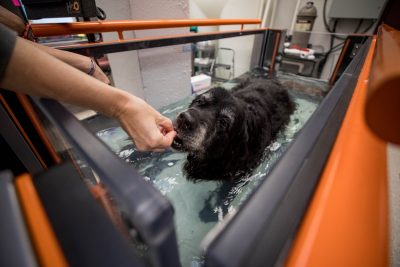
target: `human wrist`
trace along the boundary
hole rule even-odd
[[[93,58],[77,54],[64,51],[62,51],[55,49],[47,49],[49,53],[71,66],[75,67],[77,69],[87,74],[92,75],[93,75],[94,72],[96,68],[96,63]],[[89,73],[92,71],[92,74]]]
[[[86,72],[88,75],[93,76],[93,75],[96,70],[96,63],[94,59],[92,58],[90,58],[90,66]]]
[[[137,107],[136,103],[140,100],[137,97],[125,91],[118,89],[114,88],[115,90],[115,101],[113,101],[113,105],[110,106],[109,114],[106,115],[110,115],[109,116],[120,120],[124,115],[128,109],[131,110]]]

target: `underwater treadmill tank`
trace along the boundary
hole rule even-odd
[[[268,179],[268,174],[272,167],[279,159],[295,137],[297,133],[301,130],[320,103],[327,89],[327,82],[315,79],[305,78],[291,74],[279,73],[277,77],[289,90],[290,95],[296,104],[295,112],[291,116],[290,122],[274,142],[270,144],[266,150],[266,156],[263,162],[253,170],[251,175],[236,182],[202,181],[196,182],[187,180],[182,170],[187,155],[170,150],[162,153],[137,151],[134,145],[125,132],[119,127],[106,128],[97,132],[97,136],[103,141],[121,158],[135,167],[142,175],[165,195],[171,202],[175,210],[175,220],[180,258],[182,266],[199,266],[203,263],[202,252],[200,248],[200,244],[206,234],[223,220],[226,215],[233,215],[263,179]],[[160,110],[163,115],[172,119],[187,108],[194,96],[192,96],[165,107]],[[222,84],[226,89],[230,89],[237,84],[233,81]]]

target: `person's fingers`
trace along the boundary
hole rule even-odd
[[[174,139],[177,134],[176,132],[172,130],[173,131],[171,131],[164,135],[161,141],[161,143],[162,147],[166,148],[171,146],[172,143]]]
[[[160,131],[162,135],[166,135],[168,132],[166,129],[161,126],[158,126],[158,128]]]
[[[165,117],[163,117],[159,120],[158,124],[164,128],[167,132],[173,131],[174,129],[173,124],[171,120]]]
[[[171,139],[171,143],[175,137],[177,134],[178,133],[174,130],[173,130],[169,132],[164,136],[164,138]]]
[[[133,140],[138,150],[145,151],[155,151],[160,152],[170,147],[177,133],[174,130],[172,122],[169,118],[165,117],[142,100],[135,97],[130,105],[125,104],[121,112],[116,115],[120,121],[121,124]]]
[[[110,81],[106,74],[101,70],[99,66],[96,66],[95,73],[94,71],[93,77],[99,80],[104,83],[109,84],[110,84]]]
[[[170,147],[176,134],[176,132],[174,131],[170,131],[164,135],[159,132],[158,134],[151,139],[142,140],[134,139],[135,144],[138,150],[143,151],[152,151],[161,152]]]

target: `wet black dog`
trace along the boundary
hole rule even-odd
[[[187,111],[180,113],[174,122],[177,135],[171,147],[181,151],[188,152],[187,161],[184,167],[189,179],[222,180],[232,180],[247,174],[258,164],[263,157],[266,148],[288,122],[290,117],[294,110],[294,105],[287,92],[278,81],[268,79],[255,79],[245,82],[230,91],[220,87],[214,88],[203,94],[197,96],[190,105]]]

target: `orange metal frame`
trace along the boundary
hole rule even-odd
[[[179,20],[176,19],[172,20],[125,20],[103,21],[69,23],[49,24],[31,24],[32,31],[35,37],[42,37],[58,35],[73,34],[85,34],[103,32],[117,32],[120,40],[123,40],[123,31],[154,29],[199,26],[231,25],[241,25],[241,29],[243,29],[245,24],[261,24],[261,19],[181,19]]]
[[[24,175],[18,176],[15,181],[17,192],[32,240],[41,266],[48,267],[61,267],[68,266],[67,262],[57,240],[57,239],[52,229],[49,221],[32,182],[32,177],[25,173]]]
[[[303,221],[286,263],[287,267],[296,267],[305,266],[309,267],[364,266],[388,266],[388,209],[386,143],[376,137],[367,126],[364,119],[364,109],[367,97],[366,90],[375,44],[375,39],[371,46],[361,73],[352,99],[341,128],[315,194]]]
[[[29,101],[27,96],[23,94],[19,93],[16,93],[17,97],[26,113],[32,123],[43,143],[50,154],[55,164],[57,164],[61,163],[61,159],[59,155],[58,155],[50,141],[34,109]]]

